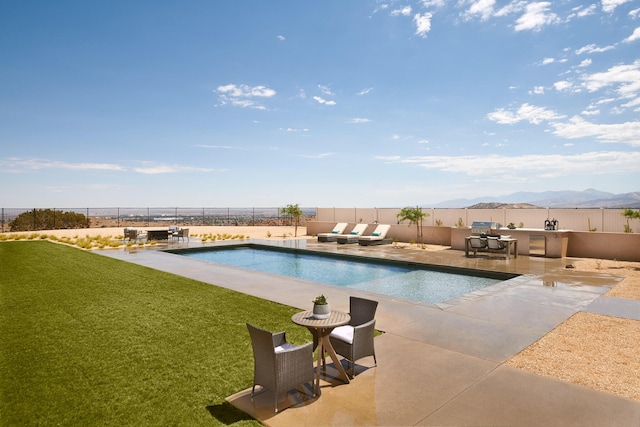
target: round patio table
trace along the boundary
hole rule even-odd
[[[317,358],[316,381],[316,390],[319,394],[320,389],[319,385],[320,377],[320,368],[321,360],[324,366],[325,353],[328,353],[335,365],[339,373],[342,380],[346,383],[350,382],[347,374],[339,360],[331,343],[329,337],[332,330],[339,326],[345,325],[349,323],[351,318],[349,314],[341,311],[331,311],[329,317],[325,319],[316,319],[313,315],[313,311],[303,311],[293,315],[291,319],[295,324],[307,327],[314,337],[314,344],[318,347]]]

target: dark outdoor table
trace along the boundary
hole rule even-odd
[[[148,230],[147,233],[147,240],[168,240],[168,236],[169,234],[168,230]]]

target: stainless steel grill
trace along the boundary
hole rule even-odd
[[[473,221],[471,228],[471,234],[478,235],[489,235],[495,228],[495,222],[489,222]]]

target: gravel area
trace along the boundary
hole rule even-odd
[[[508,361],[506,365],[523,369],[533,373],[585,386],[640,401],[640,321],[583,312],[579,312],[560,325],[541,339]],[[625,276],[624,280],[608,292],[607,296],[640,300],[640,263],[612,261],[608,260],[581,260],[573,263],[577,271],[604,272]]]

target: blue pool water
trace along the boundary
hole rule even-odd
[[[192,258],[264,272],[335,285],[388,296],[429,303],[438,303],[498,283],[499,279],[440,272],[418,267],[361,261],[306,253],[260,249],[249,247],[230,248],[178,253]]]

